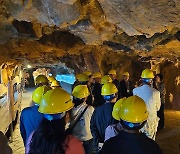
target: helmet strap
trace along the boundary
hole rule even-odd
[[[120,122],[123,127],[129,130],[138,130],[142,128],[146,122],[146,121],[139,123],[133,123],[125,121],[121,119]]]
[[[113,95],[107,95],[103,96],[103,97],[106,102],[110,102],[111,100],[115,98],[115,94],[111,94]]]

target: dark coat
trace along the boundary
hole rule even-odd
[[[106,103],[106,104],[100,106],[96,108],[91,118],[91,122],[90,126],[92,135],[93,136],[94,144],[94,150],[97,151],[98,147],[98,143],[102,143],[104,142],[105,134],[105,130],[108,126],[112,124],[117,123],[117,122],[114,118],[113,120],[112,113],[114,104],[110,103]]]
[[[24,109],[23,110],[20,117],[20,132],[23,139],[24,145],[26,145],[26,142],[31,133],[39,126],[42,121],[44,117],[39,111],[38,113],[38,106],[35,105],[31,107],[28,107]]]
[[[94,101],[93,106],[96,107],[103,105],[105,102],[105,101],[102,95],[101,96],[101,91],[102,85],[101,84],[96,82],[94,85],[94,87],[92,93],[94,97]]]
[[[121,93],[120,84],[119,80],[115,79],[114,79],[112,83],[115,85],[118,90],[118,99],[121,98]]]
[[[111,138],[105,142],[102,149],[99,154],[162,154],[162,152],[160,148],[157,143],[153,140],[149,138],[144,134],[129,133],[122,131],[116,136]]]
[[[130,96],[133,96],[133,92],[132,92],[134,87],[133,86],[131,81],[127,81],[129,82],[129,93],[127,92],[127,88],[125,80],[121,80],[123,81],[120,81],[120,88],[121,94],[121,98],[126,97],[126,98]]]

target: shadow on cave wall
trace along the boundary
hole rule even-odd
[[[108,71],[111,69],[116,69],[117,71],[117,78],[120,80],[122,80],[123,75],[122,74],[127,71],[130,73],[130,79],[133,83],[133,84],[140,79],[141,72],[146,68],[150,68],[150,63],[148,62],[143,62],[139,60],[139,56],[128,56],[127,54],[117,53],[118,52],[111,53],[113,52],[105,54],[102,58],[101,64],[102,72],[103,70],[104,74],[108,74]]]

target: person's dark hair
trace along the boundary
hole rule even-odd
[[[162,82],[163,80],[163,75],[161,74],[156,74],[155,77],[158,76],[159,77]]]
[[[87,76],[90,78],[93,76],[91,75]]]
[[[65,154],[65,149],[68,148],[66,144],[64,143],[67,135],[65,131],[65,122],[63,117],[62,119],[54,120],[50,121],[46,119],[44,119],[38,128],[37,128],[32,137],[30,145],[30,150],[28,154]]]

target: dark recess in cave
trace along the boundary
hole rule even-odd
[[[31,37],[35,37],[36,36],[34,31],[33,28],[33,24],[31,22],[23,21],[13,20],[13,25],[17,30],[19,33],[23,34],[27,34],[31,36]]]
[[[84,45],[84,43],[82,39],[74,35],[67,31],[54,31],[53,33],[48,35],[46,34],[41,37],[39,41],[40,42],[43,44],[50,43],[55,44],[56,46],[65,50],[71,48],[75,47],[74,46],[78,44],[80,45]]]

